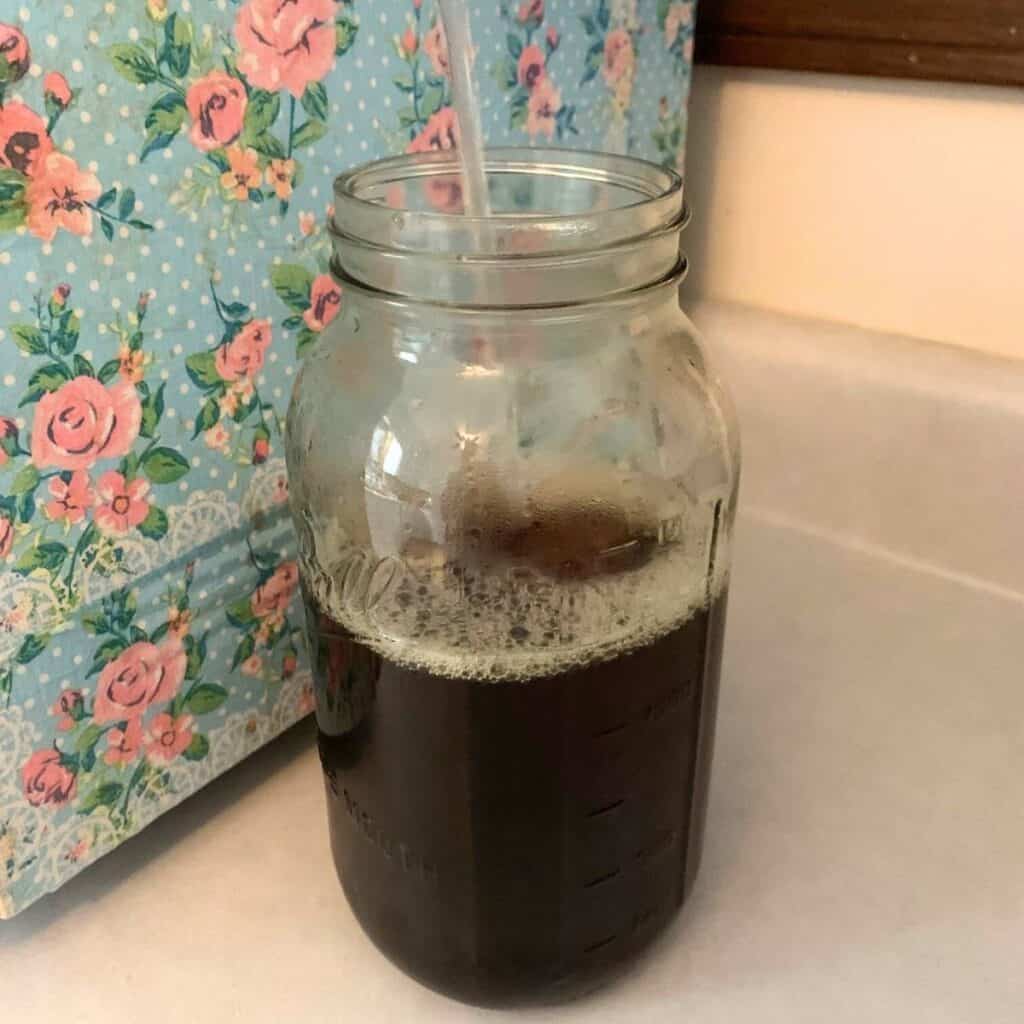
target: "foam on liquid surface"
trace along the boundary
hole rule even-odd
[[[561,673],[621,655],[652,642],[683,624],[717,597],[725,586],[726,541],[712,507],[693,507],[632,537],[609,533],[606,504],[604,521],[553,517],[537,533],[525,535],[496,512],[484,520],[471,549],[412,541],[398,557],[381,558],[352,546],[340,545],[329,569],[303,557],[303,577],[318,608],[377,653],[408,668],[448,677],[490,681],[522,680]],[[475,535],[471,525],[464,535]]]

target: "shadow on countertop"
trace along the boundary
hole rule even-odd
[[[315,731],[311,717],[303,720],[155,820],[139,833],[85,869],[54,893],[49,894],[9,921],[0,921],[0,951],[30,938],[36,933],[47,928],[58,918],[102,897],[108,890],[140,870],[283,769],[315,744]]]

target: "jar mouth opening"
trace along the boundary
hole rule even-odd
[[[335,207],[330,229],[337,242],[342,239],[402,253],[442,254],[463,259],[519,256],[536,258],[612,248],[674,226],[678,231],[686,222],[682,179],[674,170],[634,157],[551,148],[511,147],[486,150],[485,170],[493,213],[488,217],[466,217],[463,212],[459,155],[452,150],[410,154],[369,163],[338,176],[334,185]]]

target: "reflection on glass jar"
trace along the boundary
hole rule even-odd
[[[487,165],[494,216],[483,221],[438,212],[431,196],[456,167],[448,154],[427,154],[380,162],[343,176],[336,186],[334,273],[343,284],[344,306],[297,378],[288,425],[288,458],[316,690],[333,850],[342,884],[360,922],[385,953],[423,982],[469,1001],[491,1004],[569,998],[606,979],[649,941],[677,911],[694,880],[702,846],[739,460],[731,408],[691,324],[678,307],[679,235],[685,220],[680,180],[670,171],[629,158],[555,151],[496,150]]]

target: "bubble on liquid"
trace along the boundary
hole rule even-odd
[[[324,612],[385,658],[434,674],[485,681],[522,680],[559,673],[619,655],[656,640],[706,607],[726,586],[727,536],[718,536],[714,570],[708,578],[715,517],[713,507],[695,505],[680,495],[672,513],[677,525],[667,534],[630,481],[603,482],[563,472],[558,480],[533,487],[528,501],[512,503],[495,468],[482,465],[450,482],[440,502],[452,535],[445,545],[411,538],[383,571],[368,552],[353,547],[334,552],[320,563],[303,554],[303,574],[313,598]]]

